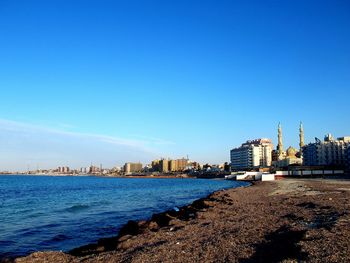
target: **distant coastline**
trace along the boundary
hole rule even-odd
[[[111,175],[106,175],[86,174],[73,175],[69,174],[28,174],[8,173],[1,173],[0,176],[36,176],[61,177],[87,177],[89,176],[93,177],[114,178],[152,178],[161,178],[165,179],[167,178],[176,179],[176,178],[181,179],[188,178],[195,179],[198,177],[193,177],[186,175],[188,174],[174,175],[165,175],[167,174],[161,175]]]

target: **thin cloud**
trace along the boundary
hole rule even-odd
[[[144,150],[149,150],[146,146],[159,145],[170,145],[175,143],[173,142],[157,138],[141,136],[134,136],[140,139],[130,139],[112,136],[96,134],[75,132],[62,130],[49,127],[43,126],[22,122],[12,121],[13,120],[0,119],[0,130],[6,131],[26,133],[39,132],[43,132],[60,135],[66,136],[77,137],[87,139],[99,140],[99,141],[115,145],[121,145],[133,147],[138,147]]]
[[[53,168],[60,165],[70,165],[73,167],[82,167],[92,162],[104,163],[110,167],[117,165],[121,165],[125,162],[130,161],[141,161],[145,163],[159,155],[158,150],[164,145],[171,144],[171,142],[156,138],[149,138],[140,136],[136,139],[132,139],[113,136],[89,133],[85,133],[63,130],[29,123],[0,119],[0,143],[2,146],[0,149],[0,170],[6,169],[17,170],[26,169],[27,164],[39,163],[47,168]]]

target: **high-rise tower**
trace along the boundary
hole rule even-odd
[[[280,158],[281,157],[283,153],[283,149],[282,134],[282,128],[280,122],[278,125],[278,146],[277,144],[278,158]]]

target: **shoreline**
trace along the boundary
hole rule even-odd
[[[101,243],[104,243],[109,240],[113,240],[119,237],[125,231],[131,231],[133,234],[135,230],[130,230],[130,226],[134,226],[140,222],[144,223],[145,222],[149,222],[153,220],[153,218],[159,218],[162,214],[170,212],[170,213],[174,212],[175,214],[177,209],[181,210],[185,210],[190,206],[199,201],[207,198],[214,193],[220,191],[224,191],[229,189],[233,189],[242,187],[246,187],[251,185],[251,183],[241,181],[239,186],[233,185],[224,186],[219,189],[208,194],[204,194],[203,197],[196,199],[192,202],[187,204],[180,207],[175,207],[174,206],[175,210],[170,210],[162,211],[158,213],[153,213],[150,217],[146,218],[142,218],[138,220],[130,220],[126,223],[120,226],[120,229],[111,237],[102,237],[98,239],[95,243],[91,243],[86,245],[82,245],[66,251],[64,253],[70,254],[72,250],[75,251],[81,249],[85,247],[90,247]],[[134,176],[112,177],[107,177],[108,178],[120,178],[127,179],[134,178],[135,180],[140,178],[149,179],[199,179],[201,178],[186,177],[164,176]],[[26,257],[33,253],[39,252],[41,251],[34,251],[29,254],[18,256],[10,256],[7,258],[0,258],[0,263],[5,262],[13,262],[17,258]],[[225,180],[222,178],[210,178],[210,180]],[[94,177],[101,178],[98,176],[96,176],[90,175]],[[38,176],[43,176],[41,175],[35,175]],[[55,250],[56,252],[59,250]]]
[[[150,224],[153,230],[155,230],[154,226],[157,224],[163,227],[164,222],[161,220],[166,220],[166,214],[171,214],[173,218],[180,217],[184,218],[188,214],[188,210],[197,209],[203,201],[209,199],[211,195],[221,191],[226,191],[232,189],[236,189],[253,186],[254,182],[237,181],[246,185],[221,189],[215,191],[211,193],[204,197],[195,200],[190,204],[179,207],[174,207],[174,209],[167,210],[163,212],[155,213],[148,219],[142,220],[130,220],[119,229],[115,236],[103,238],[98,239],[96,242],[74,248],[68,251],[61,253],[72,254],[78,256],[80,256],[94,253],[94,251],[84,252],[85,249],[94,249],[98,252],[101,252],[101,246],[110,247],[110,243],[112,243],[118,240],[126,235],[135,235],[137,230],[137,234],[142,233],[142,230],[146,230]],[[186,177],[156,176],[124,176],[122,177],[109,177],[112,178],[121,178],[128,179],[132,178],[137,179],[141,178],[150,179],[202,179],[200,178]],[[13,258],[6,258],[4,259],[0,258],[0,263],[5,262],[13,262],[17,259],[25,258],[29,256],[34,253],[48,253],[45,251],[37,251],[29,254]],[[224,180],[224,178],[210,178],[210,180]],[[52,251],[50,252],[56,253],[60,253],[62,252]]]
[[[134,236],[140,235],[146,231],[157,231],[162,228],[169,226],[169,222],[174,219],[185,220],[185,221],[195,217],[197,212],[204,208],[208,208],[205,202],[211,199],[211,196],[217,193],[229,190],[250,187],[255,183],[247,183],[249,184],[236,187],[218,190],[211,193],[204,197],[195,200],[190,204],[179,207],[174,207],[174,209],[167,210],[163,212],[152,214],[151,218],[146,220],[129,220],[126,224],[121,227],[116,236],[105,238],[100,238],[97,242],[77,247],[65,253],[79,257],[87,256],[93,254],[98,254],[102,252],[112,251],[123,242]],[[181,178],[185,180],[189,178]]]
[[[255,183],[250,186],[217,191],[186,206],[179,208],[179,211],[171,210],[156,214],[148,221],[129,221],[119,232],[116,237],[101,239],[96,243],[74,249],[67,253],[59,252],[36,252],[26,257],[16,259],[16,262],[41,262],[45,261],[68,262],[111,262],[161,262],[194,262],[200,260],[209,262],[220,261],[235,261],[253,262],[266,257],[272,261],[276,259],[293,259],[302,261],[306,260],[317,262],[323,259],[331,261],[344,261],[349,260],[350,246],[348,241],[350,237],[350,217],[348,212],[350,204],[350,181],[344,180],[307,179],[301,180],[288,179],[274,182]]]

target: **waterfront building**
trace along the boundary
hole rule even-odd
[[[169,164],[168,160],[164,159],[161,159],[159,162],[159,171],[163,173],[167,173],[169,170]]]
[[[241,170],[254,169],[263,167],[267,167],[271,166],[272,160],[272,153],[273,145],[271,139],[262,139],[250,140],[245,143],[243,143],[240,147],[232,149],[230,152],[231,166],[233,170]]]
[[[70,172],[70,168],[68,167],[61,166],[63,167],[58,167],[57,171],[62,174],[66,174]]]
[[[302,158],[297,157],[298,152],[297,149],[294,148],[290,146],[285,153],[285,154],[284,158],[277,161],[276,166],[279,167],[287,167],[291,165],[301,165],[302,163]]]
[[[340,137],[336,139],[330,134],[327,134],[324,139],[324,142],[316,138],[314,143],[310,143],[307,145],[303,146],[303,154],[304,160],[303,164],[306,166],[326,166],[345,167],[348,165],[349,155],[350,136],[346,137]]]
[[[304,145],[304,132],[303,125],[300,121],[299,132],[299,153],[298,150],[291,146],[285,152],[283,149],[283,144],[282,127],[280,123],[278,125],[278,144],[276,150],[272,152],[273,158],[273,165],[280,168],[287,167],[291,165],[301,165],[302,163],[302,148]]]
[[[97,166],[91,165],[89,168],[89,174],[94,174],[99,173],[99,168]]]
[[[170,172],[181,172],[186,170],[187,168],[188,170],[188,159],[182,158],[180,159],[166,159],[156,160],[152,161],[152,170],[156,172],[156,171],[165,173]]]
[[[177,164],[177,160],[170,160],[168,161],[169,165],[169,171],[172,172],[176,172],[178,169]]]
[[[80,169],[80,173],[85,174],[89,173],[90,168],[88,167],[81,167]]]
[[[197,162],[193,161],[188,161],[187,168],[187,169],[192,170],[199,170],[201,169],[201,165]]]
[[[125,163],[124,168],[124,172],[125,174],[129,174],[139,172],[143,171],[142,170],[142,164],[140,163],[132,163],[128,162],[130,163]]]
[[[161,161],[157,160],[153,160],[155,161],[152,161],[151,166],[152,166],[152,170],[155,172],[159,172],[160,171],[160,167],[159,162]]]
[[[182,159],[177,159],[176,162],[176,171],[183,171],[187,169],[188,161],[188,159],[184,158],[180,158]]]
[[[350,170],[350,143],[347,147],[346,151],[347,163],[347,167],[346,167],[349,172]]]

